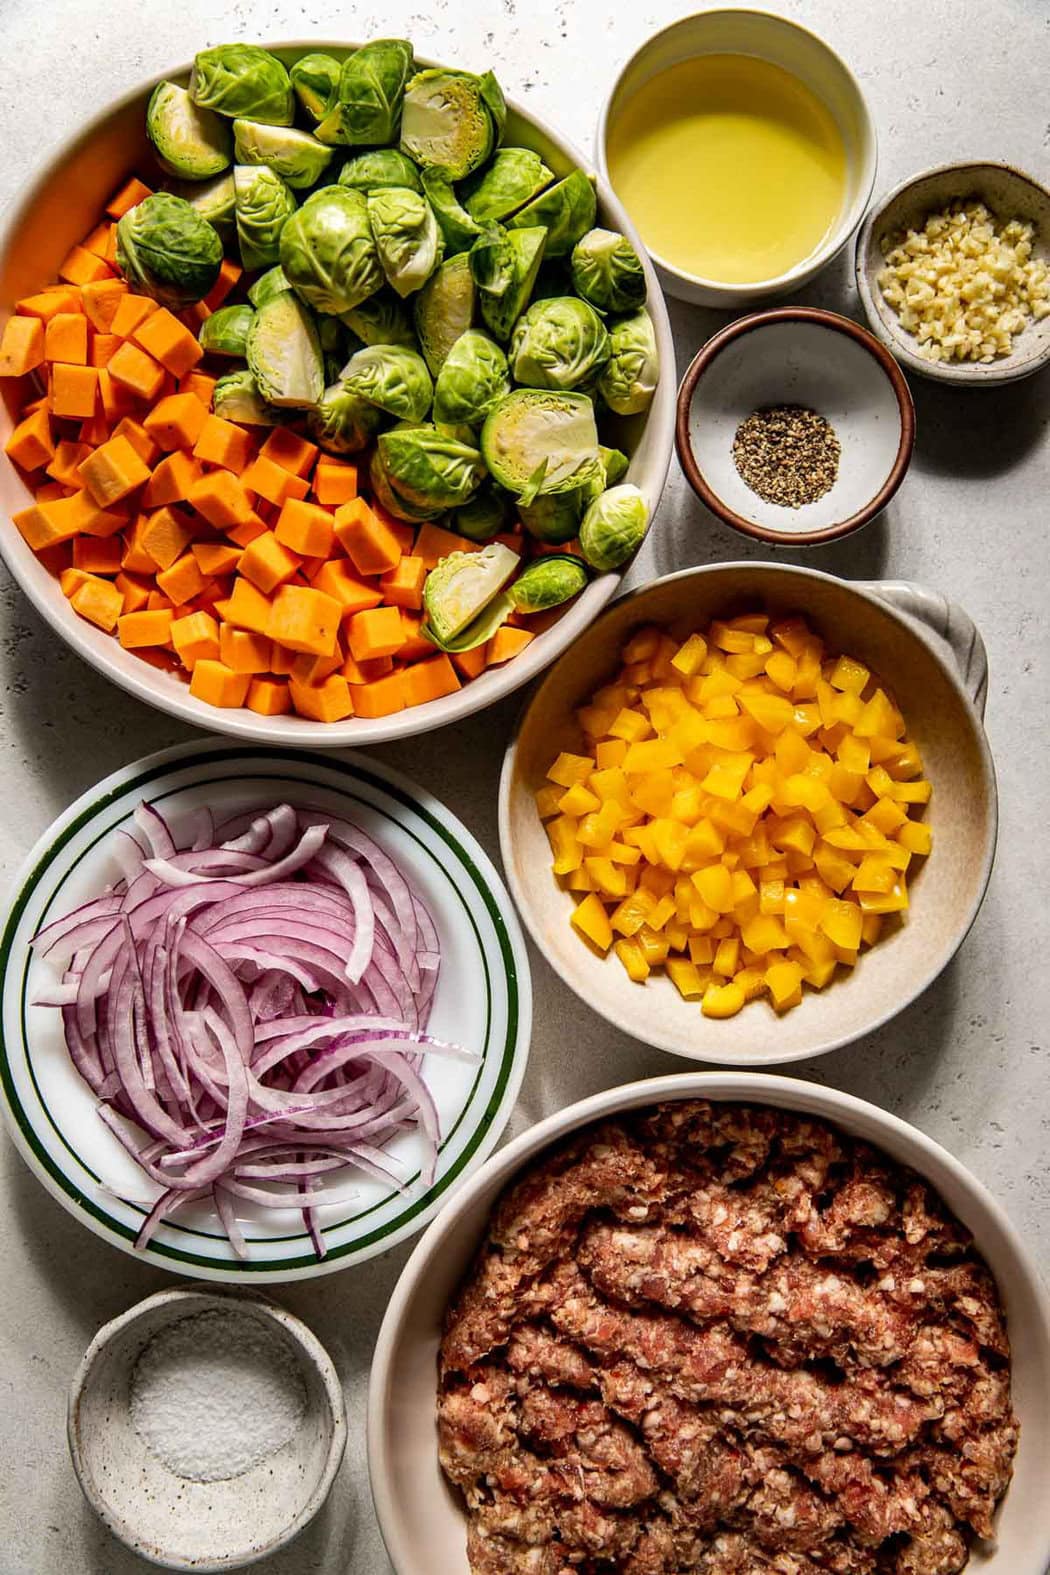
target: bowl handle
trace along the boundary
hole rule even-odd
[[[984,641],[974,621],[961,605],[938,592],[913,582],[895,581],[864,581],[862,588],[886,601],[893,607],[926,626],[940,642],[948,647],[962,681],[979,715],[983,719],[987,697],[988,661]]]

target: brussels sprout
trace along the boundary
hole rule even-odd
[[[511,369],[516,382],[529,387],[568,390],[592,380],[611,353],[610,337],[599,315],[588,303],[573,295],[542,300],[531,305],[517,321],[512,334],[510,352]]]
[[[257,308],[275,295],[292,287],[278,264],[259,276],[249,288],[247,292],[250,303]]]
[[[648,508],[642,493],[635,485],[624,483],[604,491],[588,507],[580,528],[580,545],[587,563],[602,572],[617,569],[637,551],[645,536],[648,523]]]
[[[525,389],[513,391],[488,414],[482,432],[482,450],[486,463],[496,481],[528,505],[539,495],[574,491],[604,478],[592,402],[586,395]]]
[[[473,276],[479,292],[482,318],[494,337],[503,342],[509,339],[515,322],[527,305],[543,255],[547,232],[541,228],[507,231],[495,226],[477,241],[469,254]]]
[[[424,196],[408,188],[389,187],[373,190],[366,197],[368,218],[381,264],[388,283],[402,298],[420,289],[440,262],[443,254],[443,241],[434,214]]]
[[[162,166],[172,174],[191,180],[201,180],[221,174],[232,163],[229,127],[220,117],[195,105],[187,90],[171,82],[161,82],[153,91],[146,111],[146,130]]]
[[[368,193],[381,188],[400,187],[419,192],[423,190],[419,171],[412,160],[395,148],[379,148],[355,155],[345,162],[338,177],[339,184]]]
[[[317,136],[324,142],[381,146],[397,140],[406,83],[413,64],[412,45],[396,38],[371,41],[346,57],[343,61],[335,100],[317,129]]]
[[[236,165],[234,169],[237,237],[242,264],[249,271],[270,267],[278,261],[281,235],[287,220],[296,210],[296,198],[281,177],[265,166]]]
[[[510,230],[544,225],[548,230],[546,256],[550,258],[568,255],[576,244],[593,225],[596,214],[596,197],[591,179],[582,170],[574,170],[569,176],[548,188],[508,220]]]
[[[294,291],[317,311],[337,315],[351,310],[378,290],[384,279],[369,224],[365,198],[362,193],[331,184],[313,193],[288,222],[281,236],[280,263]]]
[[[366,345],[400,345],[416,349],[416,337],[406,308],[397,297],[384,290],[380,290],[341,316],[343,323]]]
[[[489,164],[464,184],[462,203],[468,214],[480,224],[504,220],[534,198],[554,180],[554,174],[533,150],[517,147],[505,147],[497,150]]]
[[[629,415],[646,411],[659,381],[659,358],[652,321],[646,309],[642,308],[633,314],[610,324],[611,355],[599,375],[598,389],[612,411],[620,415]]]
[[[326,452],[337,455],[354,454],[364,449],[375,435],[382,423],[383,413],[374,405],[345,387],[342,382],[336,382],[326,388],[317,404],[308,412],[307,425],[312,437]]]
[[[499,85],[490,72],[480,77],[466,72],[434,68],[417,73],[406,86],[401,130],[401,148],[422,167],[440,170],[449,181],[461,180],[483,164],[501,138],[506,111]]]
[[[245,119],[235,119],[233,124],[237,162],[242,165],[267,165],[294,189],[309,188],[320,180],[333,156],[333,151],[307,133],[290,127],[276,127]]]
[[[208,317],[199,329],[198,339],[206,353],[228,357],[242,358],[246,355],[247,336],[255,313],[250,305],[231,305],[217,310]]]
[[[235,189],[232,171],[205,182],[183,182],[173,183],[171,189],[173,193],[188,201],[198,214],[215,228],[223,239],[232,239],[235,233]]]
[[[423,604],[429,637],[438,644],[449,642],[466,629],[498,594],[519,565],[520,558],[504,544],[492,542],[477,553],[452,553],[439,561],[427,576],[423,591]]]
[[[471,325],[474,316],[475,288],[468,257],[465,253],[459,253],[442,264],[432,275],[416,299],[414,316],[420,347],[432,374],[437,375],[452,347]]]
[[[434,400],[434,419],[443,423],[480,424],[491,408],[511,391],[507,359],[500,346],[479,330],[467,330],[456,341],[449,351],[436,377]]]
[[[341,65],[334,57],[320,52],[314,52],[302,57],[289,68],[289,76],[295,95],[308,117],[315,123],[323,120],[336,98]]]
[[[430,408],[433,396],[433,384],[425,362],[419,353],[401,345],[376,345],[366,347],[353,355],[344,370],[343,380],[347,387],[382,410],[399,419],[418,422],[424,420]]]
[[[246,347],[248,365],[264,398],[279,407],[308,408],[316,404],[324,388],[323,357],[312,316],[291,290],[272,297],[256,310],[248,332]]]
[[[588,231],[574,246],[571,256],[571,277],[576,293],[599,311],[617,313],[629,312],[644,304],[647,292],[644,271],[637,253],[627,238],[617,232],[595,227]]]
[[[451,521],[452,528],[459,534],[472,541],[485,542],[502,531],[507,522],[508,506],[505,496],[490,484],[484,484],[469,502],[455,511]]]
[[[599,452],[601,457],[605,473],[604,480],[605,487],[611,487],[618,483],[626,474],[629,468],[629,459],[623,452],[617,449],[600,446]]]
[[[424,170],[421,176],[422,188],[433,209],[444,238],[446,254],[450,256],[468,251],[482,232],[481,227],[460,204],[453,187],[443,174],[435,170]]]
[[[225,419],[247,425],[272,426],[281,424],[284,418],[283,413],[267,403],[262,397],[252,373],[245,367],[218,378],[212,396],[212,409],[215,414]]]
[[[222,262],[222,242],[217,232],[186,200],[171,193],[153,193],[123,215],[117,226],[117,261],[122,272],[134,288],[176,312],[206,296],[216,282]]]
[[[411,523],[422,523],[438,519],[444,510],[437,506],[428,507],[410,503],[401,497],[392,484],[386,472],[378,447],[373,451],[369,468],[369,480],[373,496],[385,510],[396,518]]]
[[[480,450],[446,428],[428,424],[395,427],[379,436],[378,447],[386,477],[402,501],[415,508],[441,510],[463,506],[476,493],[484,475]]]
[[[570,555],[552,555],[533,561],[509,587],[507,593],[517,612],[526,614],[544,611],[564,603],[579,593],[588,583],[587,569],[579,559]]]
[[[273,125],[290,126],[294,119],[294,97],[288,73],[281,61],[266,49],[251,44],[234,43],[203,50],[196,55],[188,91],[195,104],[230,118],[243,117]]]
[[[582,488],[569,492],[538,496],[529,504],[520,504],[518,510],[521,521],[528,533],[538,540],[551,545],[564,544],[577,536],[584,511],[591,498],[593,489]]]

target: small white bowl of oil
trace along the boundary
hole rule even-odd
[[[876,174],[876,137],[864,96],[849,67],[817,35],[782,17],[756,10],[719,9],[680,19],[648,40],[624,66],[603,109],[597,133],[598,164],[637,227],[668,293],[705,306],[736,308],[799,288],[847,244],[867,210]]]

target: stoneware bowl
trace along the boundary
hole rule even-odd
[[[372,1367],[368,1411],[368,1451],[372,1489],[380,1526],[396,1575],[468,1575],[462,1505],[439,1471],[435,1417],[436,1361],[445,1307],[473,1258],[498,1195],[520,1169],[566,1135],[594,1121],[666,1100],[735,1100],[775,1106],[825,1119],[878,1147],[928,1180],[972,1233],[997,1280],[1007,1314],[1013,1355],[1013,1401],[1022,1425],[1014,1478],[1000,1510],[996,1544],[976,1544],[968,1570],[978,1575],[1043,1575],[1050,1557],[1050,1523],[1045,1513],[1045,1491],[1050,1469],[1050,1310],[1037,1266],[997,1202],[959,1161],[913,1126],[851,1095],[800,1080],[766,1075],[707,1072],[655,1078],[599,1093],[537,1124],[488,1161],[426,1232],[402,1273],[381,1328]]]
[[[765,1066],[818,1056],[879,1028],[921,994],[949,962],[975,919],[989,879],[996,839],[997,803],[993,762],[981,722],[987,677],[983,642],[965,611],[934,592],[903,583],[853,583],[805,568],[742,562],[688,570],[664,577],[618,601],[552,670],[526,706],[505,759],[500,788],[500,835],[504,867],[512,894],[541,954],[588,1005],[633,1037],[690,1059],[734,1066]],[[719,617],[762,607],[775,613],[801,612],[834,650],[855,655],[881,678],[898,700],[934,788],[928,814],[934,836],[934,851],[910,882],[911,907],[903,923],[885,924],[880,942],[822,992],[806,991],[801,1004],[781,1017],[762,999],[724,1022],[707,1019],[661,974],[633,984],[613,952],[603,958],[570,927],[574,898],[552,875],[549,843],[534,800],[557,751],[580,749],[581,739],[573,711],[618,669],[621,645],[639,625],[657,623],[683,635]]]
[[[1050,316],[1029,325],[1013,342],[1012,353],[989,363],[935,363],[920,353],[917,338],[902,328],[896,313],[884,300],[876,280],[884,264],[883,241],[911,228],[921,229],[928,216],[957,201],[975,198],[984,203],[1001,222],[1016,218],[1035,224],[1034,254],[1050,258],[1050,189],[1025,172],[997,161],[939,165],[902,183],[871,209],[856,239],[855,269],[858,292],[871,328],[907,368],[928,378],[962,387],[989,387],[1025,378],[1050,362]]]
[[[70,1390],[67,1433],[74,1469],[87,1500],[105,1525],[140,1557],[167,1569],[201,1572],[226,1571],[252,1564],[285,1545],[308,1525],[325,1502],[344,1454],[347,1426],[342,1388],[332,1361],[312,1332],[298,1319],[266,1299],[242,1291],[205,1289],[193,1285],[166,1290],[147,1298],[99,1330],[81,1362]],[[282,1340],[298,1367],[306,1393],[305,1411],[293,1436],[278,1450],[241,1475],[220,1481],[198,1482],[178,1476],[149,1449],[132,1422],[130,1395],[135,1363],[151,1339],[181,1319],[231,1307],[231,1302],[242,1312],[270,1327]]]
[[[597,159],[604,178],[609,179],[607,157],[610,129],[631,97],[653,77],[685,61],[711,54],[741,54],[760,58],[786,70],[808,87],[833,115],[843,139],[847,158],[846,189],[837,221],[817,249],[791,269],[775,277],[746,284],[729,284],[690,273],[654,252],[650,253],[663,287],[678,298],[709,307],[740,307],[797,289],[819,272],[849,241],[866,210],[874,184],[877,163],[876,134],[860,85],[846,64],[822,39],[792,20],[760,9],[706,9],[675,22],[650,37],[623,67],[602,110],[596,137]],[[683,200],[693,200],[693,193],[683,186]]]
[[[0,457],[0,551],[16,581],[51,628],[84,659],[137,698],[199,728],[255,742],[306,748],[365,745],[424,732],[482,710],[532,679],[571,643],[615,593],[621,577],[617,572],[597,576],[563,615],[510,663],[488,670],[454,694],[381,719],[352,718],[329,725],[292,716],[262,717],[246,709],[219,709],[195,699],[178,676],[153,668],[73,611],[58,585],[5,517],[31,501],[19,475]],[[139,85],[84,126],[83,131],[25,183],[22,201],[0,225],[0,322],[8,317],[11,303],[53,278],[64,255],[95,223],[106,200],[131,171],[155,169],[144,131],[147,100],[158,78]],[[652,513],[659,500],[670,460],[674,420],[674,350],[666,307],[654,273],[630,220],[604,180],[597,176],[598,222],[629,235],[643,259],[648,283],[648,306],[654,325],[663,374],[649,413],[620,421],[615,440],[632,460],[627,478],[641,487]],[[589,162],[543,120],[511,104],[505,141],[534,148],[558,175]],[[271,47],[287,62],[318,48],[343,57],[354,45],[312,40]],[[13,412],[0,401],[0,448],[11,430]],[[163,79],[186,82],[190,67],[183,65],[165,73]]]
[[[712,337],[695,356],[682,381],[678,396],[676,444],[679,461],[696,495],[724,523],[753,538],[773,544],[804,545],[825,543],[856,531],[882,511],[901,485],[911,460],[915,434],[914,404],[903,374],[892,356],[874,336],[849,319],[821,309],[788,307],[756,313],[733,322]],[[795,509],[766,501],[745,484],[734,463],[733,446],[737,427],[757,408],[794,404],[816,410],[831,423],[841,447],[837,477],[831,488],[814,502]]]

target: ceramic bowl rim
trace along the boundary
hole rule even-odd
[[[112,1534],[141,1557],[164,1568],[215,1573],[244,1567],[279,1550],[293,1540],[314,1518],[325,1503],[343,1459],[348,1429],[345,1400],[339,1376],[331,1357],[319,1339],[301,1319],[268,1297],[243,1287],[189,1282],[161,1289],[118,1314],[99,1328],[79,1361],[69,1388],[67,1408],[67,1439],[75,1475],[87,1502]],[[249,1558],[183,1559],[169,1553],[160,1559],[142,1543],[128,1521],[115,1515],[98,1489],[81,1440],[80,1411],[103,1353],[150,1313],[196,1300],[232,1299],[250,1304],[254,1314],[278,1325],[295,1344],[299,1356],[318,1377],[333,1429],[323,1470],[301,1509],[265,1550],[252,1553]]]
[[[893,354],[873,333],[854,320],[824,308],[789,306],[766,309],[738,318],[714,334],[695,354],[682,380],[677,397],[675,444],[679,462],[695,495],[721,522],[749,537],[775,546],[807,546],[828,543],[851,534],[875,518],[896,494],[910,466],[915,440],[916,425],[914,403],[905,377]],[[887,477],[869,502],[842,521],[813,531],[786,532],[762,525],[737,513],[716,493],[697,462],[690,433],[692,402],[701,379],[724,349],[743,336],[778,323],[800,322],[848,336],[874,359],[890,384],[897,404],[900,433],[896,455]]]

